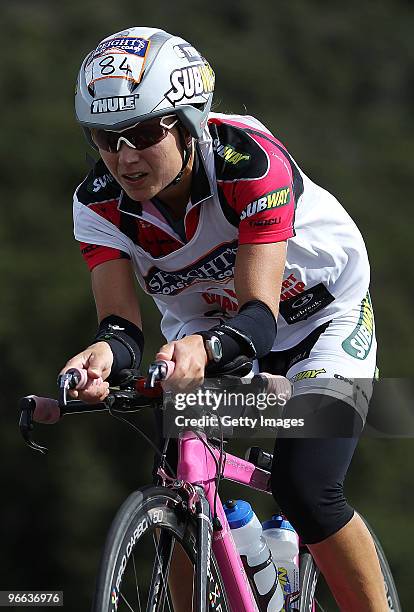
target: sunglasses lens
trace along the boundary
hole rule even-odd
[[[125,135],[128,140],[130,135],[132,144],[138,149],[144,149],[158,143],[166,137],[168,133],[167,129],[160,125],[159,119],[145,122],[125,132],[129,135]]]
[[[117,133],[104,130],[100,129],[91,129],[91,136],[93,141],[97,147],[105,151],[110,152],[116,152],[117,148],[117,143],[119,136]]]
[[[93,141],[99,148],[109,152],[114,153],[118,151],[118,140],[122,137],[129,141],[137,150],[142,150],[152,146],[162,141],[168,135],[168,129],[160,124],[160,118],[143,122],[129,129],[124,130],[120,132],[98,129],[92,129],[91,133]]]

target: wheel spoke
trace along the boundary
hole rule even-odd
[[[194,590],[195,576],[195,572],[193,571],[192,589],[192,612],[193,612],[194,608]]]
[[[162,590],[159,602],[163,604],[163,597],[166,598],[168,610],[174,612],[174,607],[172,604],[172,598],[170,589],[168,587],[168,578],[170,565],[175,545],[176,545],[177,541],[173,536],[172,541],[171,548],[168,554],[168,561],[164,572],[163,569],[163,565],[159,550],[161,550],[160,543],[161,537],[158,541],[154,533],[153,535],[153,541],[157,558],[158,566],[159,565],[162,582]],[[190,612],[194,611],[194,600],[195,578],[195,572],[193,567],[191,602],[191,608]]]
[[[127,600],[124,596],[122,592],[120,592],[120,594],[122,598],[128,607],[131,611],[131,612],[135,612],[134,611],[133,609]]]
[[[139,608],[139,612],[143,612],[141,610],[141,606],[139,592],[139,588],[137,576],[136,572],[135,559],[135,554],[133,550],[132,556],[133,566],[134,570],[135,580],[137,595],[137,599]]]
[[[325,608],[323,608],[319,601],[315,598],[315,600],[314,600],[317,606],[317,608],[323,612],[327,612],[325,610]]]
[[[114,521],[105,549],[93,604],[93,612],[109,612],[119,600],[119,612],[174,612],[174,606],[181,602],[187,612],[194,612],[196,608],[196,587],[197,533],[195,523],[176,509],[176,493],[156,488],[132,494],[121,508]],[[211,558],[213,577],[222,592],[220,599],[220,609],[227,612],[229,608],[217,563],[213,554]],[[158,520],[154,522],[150,520],[152,510]],[[216,608],[208,605],[209,611]]]
[[[162,580],[162,591],[160,597],[160,601],[161,603],[164,596],[164,592],[166,594],[167,604],[170,611],[174,612],[169,601],[168,579],[163,572],[162,563],[159,552],[159,542],[156,537],[154,532],[153,537],[154,546],[157,558],[157,562],[160,569],[161,576]],[[175,545],[175,539],[173,539],[170,555],[170,559],[167,565],[166,571],[168,572],[170,562],[173,549]]]

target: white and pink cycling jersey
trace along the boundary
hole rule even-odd
[[[369,285],[369,263],[363,239],[356,225],[334,196],[315,184],[300,170],[283,145],[257,120],[248,116],[212,114],[204,134],[196,148],[192,193],[183,222],[174,221],[161,201],[136,202],[128,198],[100,160],[76,192],[74,198],[74,230],[90,269],[108,260],[124,257],[130,259],[141,287],[152,296],[162,314],[162,331],[169,341],[198,330],[208,328],[224,319],[234,316],[238,308],[234,286],[234,265],[238,244],[287,241],[287,258],[281,292],[277,336],[273,350],[284,350],[295,345],[321,324],[348,312],[364,299]]]

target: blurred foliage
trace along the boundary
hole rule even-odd
[[[85,346],[94,334],[96,320],[87,271],[71,233],[71,195],[87,170],[85,142],[74,121],[72,109],[75,77],[82,58],[101,38],[128,25],[155,25],[180,34],[194,43],[211,62],[217,73],[216,111],[255,114],[282,140],[307,175],[336,195],[357,222],[367,242],[372,266],[372,290],[380,349],[379,360],[383,376],[411,376],[413,335],[411,327],[413,274],[411,249],[410,202],[414,133],[413,111],[414,6],[403,0],[374,0],[322,3],[302,0],[205,2],[182,0],[134,4],[125,0],[104,3],[93,0],[18,0],[1,6],[3,43],[1,81],[2,115],[2,194],[5,222],[0,228],[0,272],[3,279],[0,308],[2,435],[1,588],[64,588],[67,611],[87,609],[104,535],[116,508],[131,489],[148,482],[153,453],[129,430],[108,416],[71,417],[53,428],[41,427],[38,435],[54,450],[46,459],[32,454],[18,439],[15,408],[17,398],[28,393],[55,394],[55,376],[67,358]],[[410,603],[412,520],[412,440],[363,440],[357,450],[347,483],[349,499],[373,524],[392,563],[406,609]],[[158,330],[159,316],[147,298],[143,298],[148,361],[162,341]],[[258,513],[264,518],[272,513],[271,497],[264,502],[253,495]],[[150,431],[151,418],[143,417]]]

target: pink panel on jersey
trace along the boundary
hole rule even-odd
[[[274,143],[284,148],[272,135],[264,132],[260,135],[260,131],[248,124],[226,119],[225,123],[243,129],[254,129],[255,134],[248,134],[266,154],[268,164],[261,177],[227,181],[218,181],[227,201],[240,218],[239,233],[239,244],[253,243],[257,244],[283,241],[295,235],[293,225],[295,206],[293,187],[293,176],[289,161]],[[220,118],[212,121],[219,124]]]

